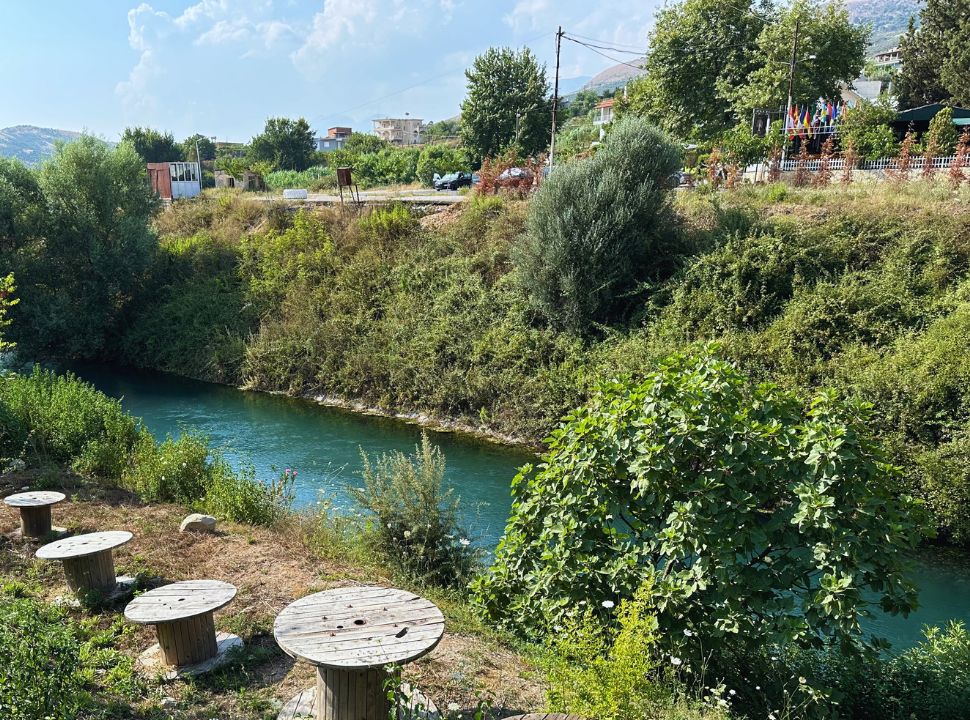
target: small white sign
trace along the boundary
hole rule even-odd
[[[306,200],[308,197],[308,191],[305,189],[283,189],[283,198],[293,200]]]

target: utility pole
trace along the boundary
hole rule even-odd
[[[788,118],[790,118],[792,108],[794,79],[796,70],[799,34],[800,22],[800,17],[796,16],[795,20],[793,44],[789,67],[788,89],[784,123],[783,124],[787,131]],[[782,163],[784,163],[787,149],[787,132],[783,146]]]
[[[554,87],[554,94],[552,108],[552,129],[549,159],[549,167],[551,172],[554,163],[555,143],[557,124],[558,96],[560,61],[560,54],[561,40],[563,33],[561,26],[559,26],[556,35],[556,61]]]

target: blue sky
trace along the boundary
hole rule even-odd
[[[464,93],[464,70],[476,55],[492,45],[530,46],[548,66],[551,80],[556,26],[584,36],[642,48],[659,0],[202,0],[152,0],[148,2],[53,0],[42,2],[7,0],[0,4],[0,127],[23,124],[87,131],[115,141],[126,125],[148,125],[173,132],[178,139],[195,132],[243,142],[259,131],[268,116],[305,116],[317,131],[343,123],[368,131],[374,117],[409,114],[432,121],[456,115]],[[592,75],[613,63],[571,42],[563,44],[562,77]]]

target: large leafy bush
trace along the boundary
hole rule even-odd
[[[543,184],[530,205],[526,233],[514,254],[523,285],[534,308],[556,326],[575,331],[587,331],[593,323],[607,320],[618,299],[638,282],[654,277],[669,259],[660,257],[671,175],[679,166],[680,152],[673,142],[658,130],[637,117],[619,121],[594,157],[557,168]]]
[[[711,348],[694,355],[673,355],[640,383],[614,382],[603,385],[589,404],[572,413],[550,438],[549,451],[536,471],[527,465],[513,482],[515,501],[512,515],[490,571],[474,584],[474,594],[488,619],[527,635],[541,635],[584,603],[629,599],[645,579],[657,576],[651,594],[667,650],[685,658],[716,650],[733,638],[746,645],[842,646],[877,645],[875,638],[860,638],[859,618],[877,607],[890,612],[908,612],[915,604],[915,588],[907,581],[904,553],[918,544],[920,509],[911,499],[895,497],[896,469],[886,464],[866,429],[867,407],[825,392],[808,402],[769,384],[755,384]]]

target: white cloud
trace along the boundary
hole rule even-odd
[[[320,75],[339,61],[341,54],[354,48],[380,47],[392,36],[412,35],[420,36],[434,19],[447,25],[456,4],[451,0],[325,0],[323,10],[314,15],[311,28],[299,48],[291,54],[292,63],[300,70],[310,76]]]

